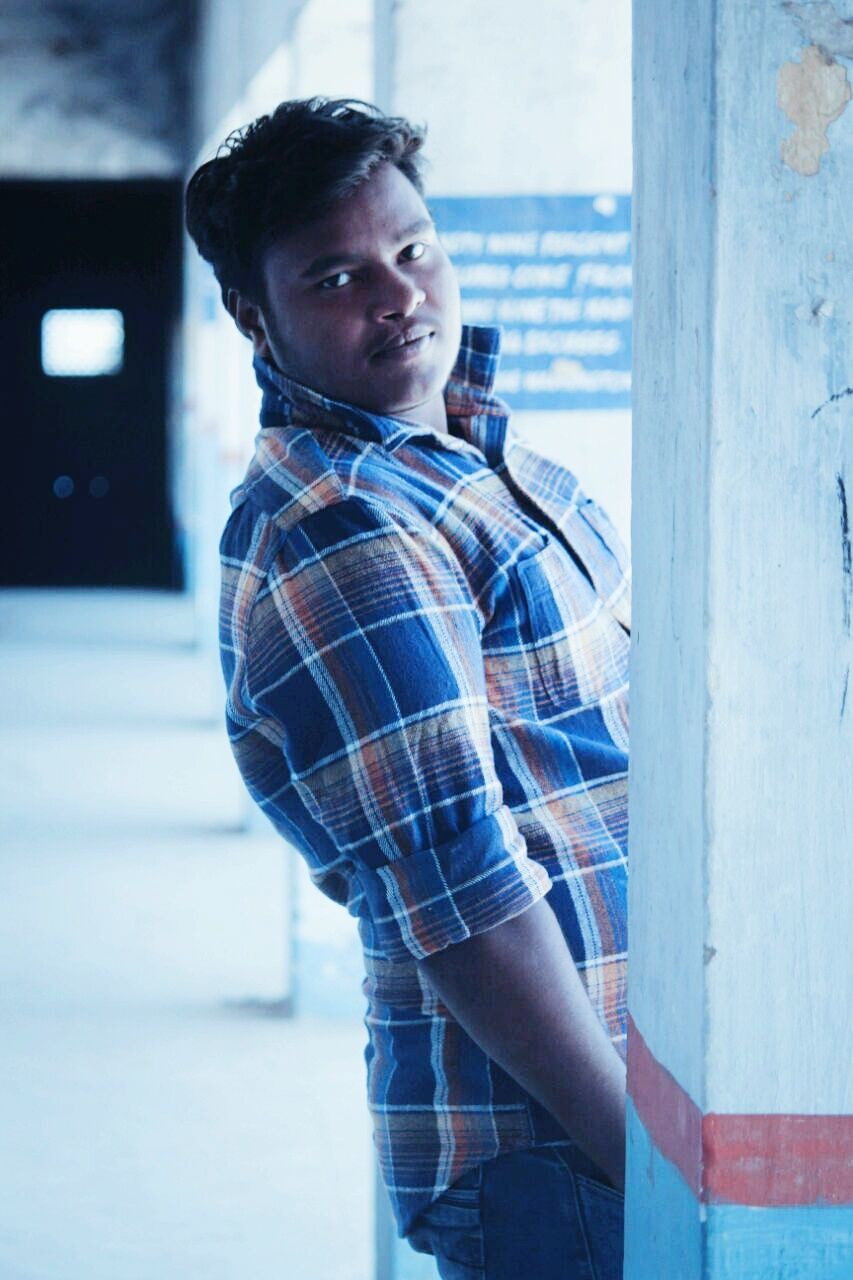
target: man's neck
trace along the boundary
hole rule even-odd
[[[427,427],[438,433],[447,433],[448,427],[446,406],[443,393],[428,401],[402,413],[392,415],[416,426]]]

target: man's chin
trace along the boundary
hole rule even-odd
[[[443,403],[443,394],[452,370],[452,363],[446,367],[432,363],[428,369],[399,369],[399,377],[384,377],[375,381],[375,393],[370,396],[376,406],[374,412],[409,418],[417,415],[419,410],[435,402]]]

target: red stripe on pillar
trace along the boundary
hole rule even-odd
[[[711,1113],[704,1115],[671,1074],[653,1056],[633,1021],[629,1016],[628,1047],[628,1090],[639,1116],[657,1149],[679,1169],[695,1196],[709,1203],[724,1203],[763,1207],[788,1207],[819,1204],[834,1206],[853,1204],[853,1115],[744,1115]]]
[[[656,1148],[676,1166],[697,1198],[701,1195],[702,1143],[702,1113],[677,1080],[655,1059],[629,1014],[628,1021],[627,1064],[628,1090],[636,1110]]]
[[[853,1205],[853,1116],[804,1115],[754,1115],[708,1114],[703,1119],[704,1175],[704,1197],[707,1201],[759,1206],[789,1206],[813,1204]]]

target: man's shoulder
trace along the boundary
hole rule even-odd
[[[424,504],[412,501],[416,494],[409,471],[396,454],[379,443],[326,427],[290,427],[263,430],[256,439],[256,450],[244,479],[230,496],[234,511],[246,503],[272,521],[284,532],[310,515],[344,501],[353,499],[408,506],[414,509]]]
[[[431,546],[437,543],[446,555],[439,535],[423,514],[370,487],[349,482],[333,469],[316,474],[310,485],[294,486],[269,469],[240,490],[220,540],[220,651],[230,695],[229,713],[236,724],[253,723],[251,704],[244,687],[252,661],[266,669],[273,647],[267,640],[275,635],[280,657],[284,631],[280,623],[291,607],[322,613],[332,594],[338,599],[352,592],[357,598],[376,591],[378,547],[416,567],[422,564],[424,543],[419,538],[420,552],[416,552],[412,535],[419,535]],[[292,455],[286,463],[289,472],[293,463]]]
[[[232,510],[222,534],[219,548],[224,570],[244,575],[248,566],[257,578],[264,575],[276,553],[300,540],[299,532],[321,537],[327,547],[339,540],[350,539],[357,525],[432,529],[429,519],[410,500],[397,466],[381,450],[337,432],[289,428],[262,432],[245,479],[231,494]]]
[[[322,435],[303,426],[262,430],[257,437],[255,451],[243,480],[231,494],[232,515],[229,524],[244,526],[259,521],[271,523],[283,532],[312,512],[339,501],[346,495],[346,485],[334,458],[335,442],[327,439],[329,432]]]

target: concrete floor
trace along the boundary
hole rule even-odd
[[[0,1021],[0,1278],[8,1280],[368,1280],[372,1275],[372,1171],[363,1079],[363,1028],[354,1017],[281,1019],[274,1011],[288,984],[286,933],[289,914],[283,847],[272,835],[244,830],[245,800],[224,736],[218,672],[192,644],[193,620],[185,599],[136,593],[3,592],[0,596]]]

